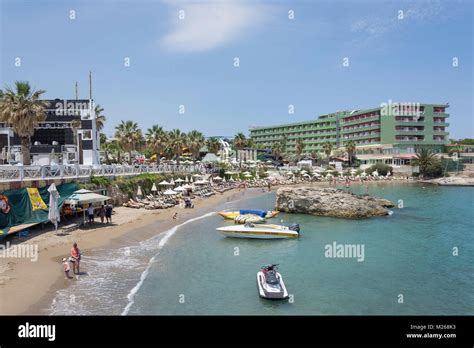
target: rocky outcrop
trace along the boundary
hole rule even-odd
[[[429,180],[425,180],[421,182],[426,183],[433,184],[443,186],[474,186],[474,178],[468,177],[456,176],[452,176],[454,177],[446,177]]]
[[[389,208],[394,207],[394,204],[388,200],[372,197],[368,195],[357,195],[343,190],[332,188],[303,187],[293,188],[285,187],[277,189],[276,200],[276,209],[283,212],[308,214],[322,216],[326,216],[357,219],[366,218],[373,216],[383,216],[389,214]]]

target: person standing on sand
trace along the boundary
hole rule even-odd
[[[94,207],[93,209],[92,204],[90,204],[87,210],[89,221],[89,223],[93,223],[94,221]]]
[[[178,214],[176,211],[175,214],[173,216],[173,220],[176,220],[178,215]]]
[[[99,211],[99,216],[101,220],[101,223],[104,223],[104,219],[106,214],[106,210],[104,205],[102,205]]]
[[[81,253],[78,247],[76,242],[74,242],[73,246],[71,249],[71,255],[70,260],[73,264],[73,270],[74,274],[75,274],[79,274],[80,270],[80,267]],[[77,273],[76,273],[76,269],[77,269]]]
[[[73,278],[69,275],[70,267],[68,260],[65,258],[63,258],[62,261],[62,263],[66,279],[70,279]]]
[[[110,203],[108,203],[105,209],[105,215],[107,223],[112,223],[112,211],[113,209]]]

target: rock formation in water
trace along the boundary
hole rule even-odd
[[[299,213],[315,215],[357,219],[375,216],[383,216],[389,214],[389,208],[394,207],[394,204],[388,200],[372,197],[368,195],[357,195],[343,190],[332,188],[302,187],[286,187],[277,189],[276,200],[276,210],[289,213]]]

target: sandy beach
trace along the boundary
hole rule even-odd
[[[93,227],[84,229],[78,229],[66,235],[56,235],[54,231],[43,232],[20,244],[25,245],[38,246],[38,256],[36,261],[26,258],[0,258],[0,297],[9,301],[0,301],[0,313],[5,315],[14,314],[45,314],[40,311],[51,301],[57,289],[68,286],[73,280],[65,279],[61,263],[61,259],[68,256],[73,242],[76,241],[83,255],[87,255],[89,250],[96,248],[114,248],[126,246],[144,240],[161,233],[189,219],[214,211],[223,209],[226,202],[263,193],[261,189],[249,189],[245,190],[233,190],[204,199],[195,199],[195,209],[184,209],[177,207],[160,210],[151,210],[117,207],[113,216],[113,224],[107,225],[96,221]],[[142,228],[153,223],[153,229]],[[173,220],[174,213],[178,211],[178,218]]]

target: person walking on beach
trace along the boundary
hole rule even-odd
[[[94,221],[94,207],[93,209],[92,204],[90,204],[87,210],[89,221],[89,223],[93,223]]]
[[[108,223],[112,223],[112,211],[113,209],[110,203],[109,202],[105,208],[105,212],[106,222]]]
[[[176,220],[178,216],[178,212],[175,212],[174,216],[173,214],[173,220]]]
[[[74,242],[73,246],[71,249],[71,255],[70,260],[73,264],[73,270],[74,274],[79,274],[80,270],[80,267],[81,253],[78,247],[76,242]]]
[[[99,211],[99,216],[101,220],[101,223],[104,223],[104,219],[106,214],[106,210],[104,205],[102,205]]]
[[[70,267],[68,260],[65,258],[63,258],[62,261],[63,268],[65,275],[66,279],[70,279],[73,278],[69,275]]]

